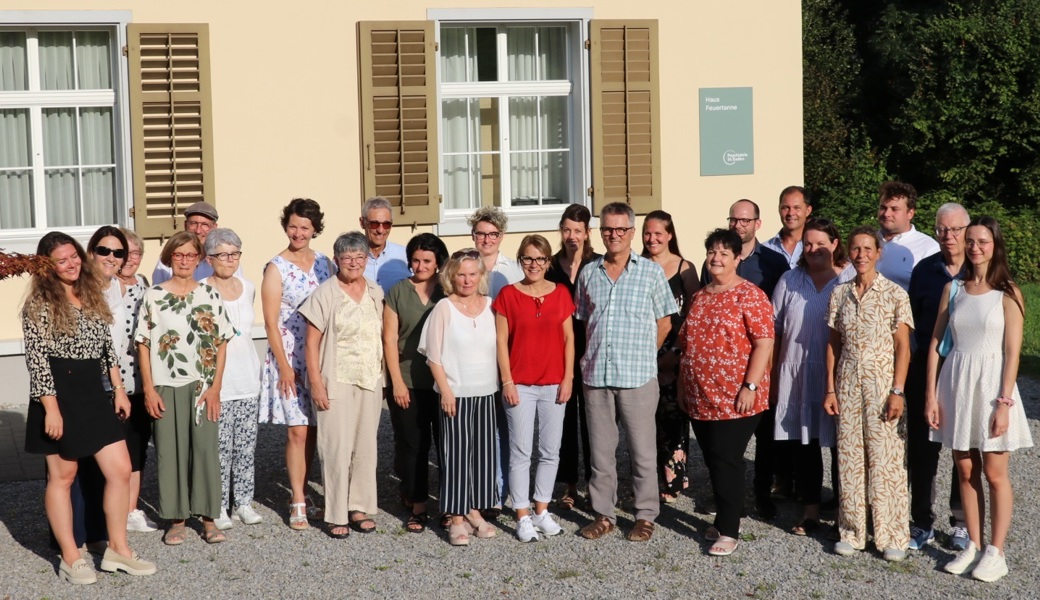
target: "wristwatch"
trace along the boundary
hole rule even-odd
[[[894,387],[890,389],[890,395],[894,395],[905,398],[905,394],[903,390],[899,388]]]
[[[755,392],[758,390],[758,386],[756,384],[748,382],[745,382],[741,385],[753,392]]]

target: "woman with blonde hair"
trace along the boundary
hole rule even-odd
[[[494,435],[496,424],[495,402],[498,385],[495,321],[488,292],[488,279],[480,253],[476,249],[468,248],[453,253],[441,273],[441,283],[447,297],[437,303],[426,322],[420,339],[419,352],[425,355],[435,381],[435,389],[440,396],[442,448],[441,463],[441,509],[451,515],[448,540],[455,546],[468,545],[471,532],[481,538],[492,538],[496,531],[481,515],[479,510],[496,506],[499,502],[495,479],[497,463]]]
[[[105,478],[104,503],[109,542],[100,567],[105,571],[121,570],[134,575],[155,574],[155,564],[141,559],[127,544],[126,513],[131,465],[120,420],[128,417],[131,409],[119,371],[109,327],[112,317],[104,295],[104,285],[82,247],[72,237],[60,232],[49,232],[38,242],[37,255],[50,257],[53,267],[34,275],[21,313],[31,396],[26,425],[26,452],[46,455],[48,478],[45,496],[46,513],[60,549],[59,576],[73,584],[89,584],[98,581],[92,567],[81,555],[73,536],[70,489],[77,472],[79,458],[93,456]],[[111,401],[102,384],[105,379],[113,389]]]

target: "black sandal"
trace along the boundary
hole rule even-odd
[[[405,525],[405,530],[412,533],[423,533],[426,529],[429,518],[429,515],[425,512],[417,514],[411,514]]]
[[[349,525],[358,532],[364,534],[375,532],[377,527],[373,519],[366,516],[363,518],[355,520],[351,520]],[[365,513],[358,511],[354,514],[364,515]],[[371,527],[363,527],[367,524],[371,524]]]
[[[330,524],[327,525],[326,530],[325,530],[328,536],[334,539],[342,540],[348,538],[350,534],[350,527],[346,525]],[[344,531],[340,533],[334,533],[333,530],[335,529],[343,529]]]

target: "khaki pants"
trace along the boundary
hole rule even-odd
[[[322,461],[322,470],[325,489],[325,521],[331,524],[342,525],[349,523],[349,512],[360,511],[370,515],[377,512],[377,490],[376,486],[377,448],[376,440],[381,408],[381,390],[365,390],[352,385],[347,387],[350,396],[342,398],[330,398],[328,411],[317,411],[317,448]]]
[[[219,457],[219,425],[203,416],[200,425],[195,425],[195,382],[181,387],[156,386],[156,391],[164,401],[166,411],[153,423],[153,440],[156,452],[159,503],[159,516],[165,519],[182,520],[195,515],[212,518],[218,517],[221,509],[221,471]]]

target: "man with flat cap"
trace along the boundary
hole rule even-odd
[[[196,234],[204,245],[209,232],[218,227],[217,223],[219,216],[217,210],[209,203],[201,201],[189,206],[184,212],[185,217],[184,230]],[[152,285],[158,285],[172,278],[172,269],[164,265],[159,261],[153,271],[152,278]],[[200,260],[193,277],[197,281],[213,275],[213,269],[203,256]],[[241,275],[241,266],[236,274]]]

